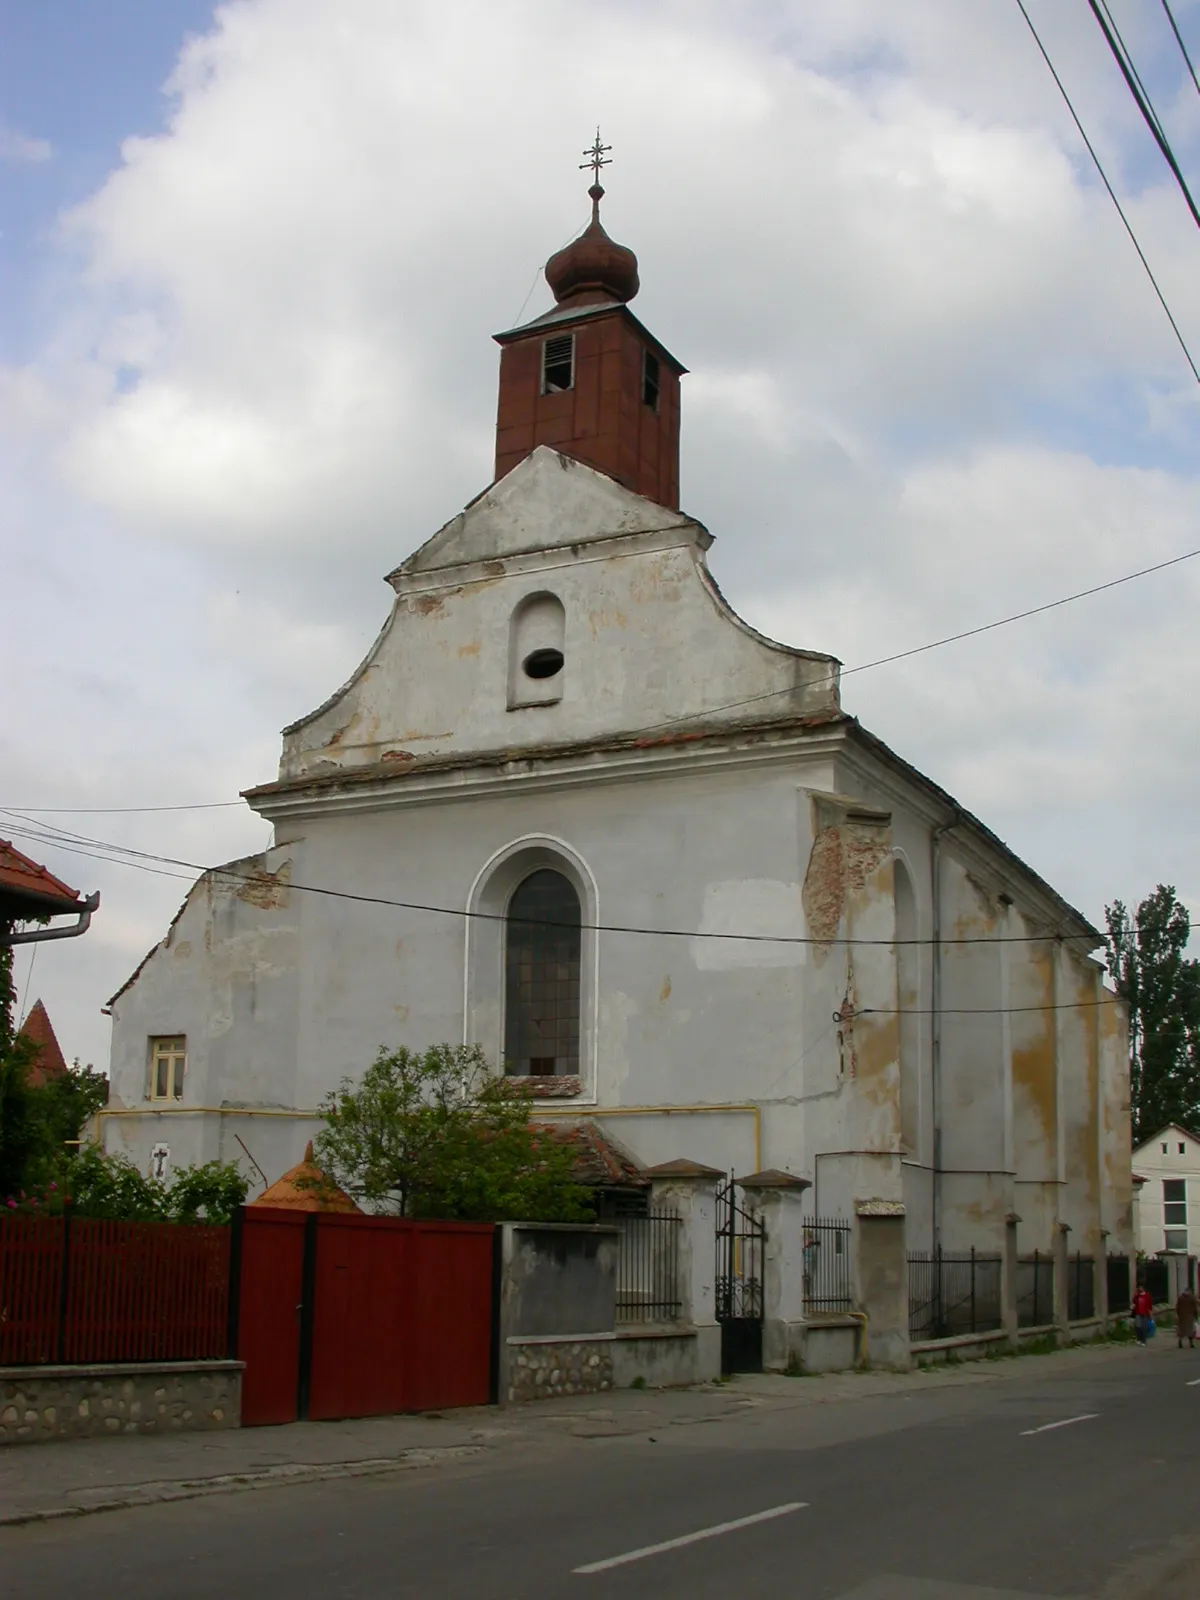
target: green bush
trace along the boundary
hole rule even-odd
[[[127,1221],[158,1221],[227,1223],[245,1198],[248,1182],[234,1164],[215,1162],[181,1168],[166,1181],[145,1176],[126,1157],[85,1144],[77,1153],[60,1157],[53,1179],[8,1197],[7,1210],[46,1215],[70,1214],[90,1218]]]

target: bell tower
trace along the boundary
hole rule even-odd
[[[540,445],[548,445],[603,472],[630,489],[669,508],[679,509],[679,382],[686,370],[627,308],[640,289],[636,255],[610,238],[600,222],[600,170],[610,161],[598,131],[583,167],[592,168],[592,219],[582,234],[545,264],[545,276],[557,302],[554,308],[531,322],[495,336],[501,350],[494,478],[498,480]]]

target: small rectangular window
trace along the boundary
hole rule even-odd
[[[1187,1251],[1187,1228],[1181,1228],[1173,1229],[1169,1228],[1165,1230],[1165,1249],[1171,1251]]]
[[[1161,1146],[1161,1150],[1163,1154],[1168,1154],[1168,1145],[1164,1142]]]
[[[543,345],[543,370],[542,393],[547,394],[569,391],[573,386],[573,364],[574,334],[567,334],[546,339]]]
[[[186,1036],[162,1036],[149,1038],[149,1099],[156,1100],[181,1100],[186,1062]]]
[[[1186,1153],[1186,1148],[1185,1143],[1181,1142],[1178,1145],[1178,1154],[1183,1155]]]
[[[1187,1218],[1186,1179],[1169,1179],[1163,1181],[1164,1213],[1164,1223],[1167,1228],[1182,1228],[1186,1230]]]
[[[643,356],[642,395],[643,404],[656,412],[658,408],[660,385],[660,371],[658,358],[647,349]]]

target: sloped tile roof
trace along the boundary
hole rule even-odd
[[[58,879],[44,867],[26,856],[9,842],[0,839],[0,904],[27,903],[31,913],[54,909],[82,909],[80,893]]]
[[[43,1002],[38,998],[20,1029],[20,1035],[35,1044],[37,1053],[27,1075],[30,1082],[36,1086],[42,1085],[50,1078],[59,1077],[66,1073],[67,1065]]]
[[[253,1207],[283,1208],[300,1211],[353,1213],[360,1210],[352,1198],[339,1188],[316,1166],[313,1156],[313,1145],[310,1140],[306,1148],[303,1160],[284,1174],[251,1203]]]
[[[591,1187],[646,1187],[648,1179],[638,1162],[612,1138],[601,1132],[594,1122],[582,1122],[554,1130],[554,1136],[575,1153],[575,1181]]]

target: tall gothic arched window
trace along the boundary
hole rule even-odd
[[[505,1071],[515,1075],[573,1075],[579,1073],[580,1051],[581,906],[578,894],[565,875],[550,869],[539,869],[524,879],[513,894],[507,910],[505,960]]]

